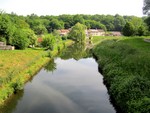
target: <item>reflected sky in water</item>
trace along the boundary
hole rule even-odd
[[[115,113],[114,109],[110,103],[106,88],[103,84],[103,82],[102,77],[98,71],[98,66],[94,59],[92,58],[81,59],[77,61],[73,59],[65,60],[63,60],[59,58],[58,58],[56,59],[55,60],[56,66],[56,70],[52,72],[49,72],[43,69],[37,74],[31,82],[29,82],[25,85],[23,97],[19,100],[17,105],[16,108],[13,113]]]

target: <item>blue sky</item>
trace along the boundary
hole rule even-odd
[[[13,12],[20,15],[28,15],[34,13],[38,15],[52,15],[71,14],[109,14],[113,15],[117,14],[124,15],[128,15],[143,16],[142,11],[143,4],[143,0],[0,0],[0,9],[5,11],[5,12],[9,13]]]

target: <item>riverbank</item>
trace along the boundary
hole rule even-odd
[[[93,54],[97,57],[97,61],[102,71],[104,78],[104,80],[108,88],[109,93],[115,103],[115,105],[125,113],[148,113],[150,110],[150,75],[149,77],[150,71],[150,50],[149,52],[150,47],[150,43],[144,41],[145,37],[119,37],[114,39],[114,37],[109,37],[107,41],[107,37],[105,37],[103,41],[103,39],[98,39],[102,42],[96,44],[95,48],[93,50]]]
[[[50,52],[45,51],[42,49],[27,49],[25,50],[4,51],[0,50],[0,59],[1,57],[0,64],[0,104],[4,104],[2,103],[10,96],[18,90],[23,89],[23,85],[34,76],[36,72],[42,68],[50,59],[49,54]],[[73,42],[68,40],[69,41],[66,41],[62,44],[58,45],[59,49],[58,48],[51,51],[51,55],[54,56],[62,49],[66,46],[70,45]]]

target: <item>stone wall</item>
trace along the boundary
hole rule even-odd
[[[14,46],[6,45],[5,42],[0,42],[0,50],[14,50],[15,49]]]

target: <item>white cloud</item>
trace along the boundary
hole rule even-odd
[[[142,16],[142,14],[143,0],[0,0],[0,9],[4,9],[7,12],[14,12],[18,14],[22,14],[25,15],[33,13],[40,15],[51,15],[70,14],[109,14],[116,15],[114,14],[127,15],[131,15]]]

